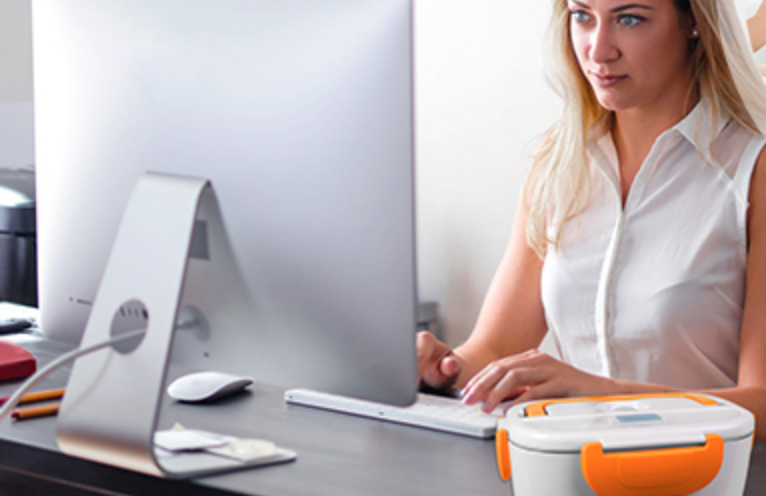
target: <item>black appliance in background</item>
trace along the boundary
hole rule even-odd
[[[35,174],[33,169],[0,169],[0,301],[7,301],[32,306],[37,306],[36,219],[35,214]]]

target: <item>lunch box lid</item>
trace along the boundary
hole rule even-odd
[[[601,442],[604,452],[704,445],[708,434],[717,434],[726,442],[752,437],[755,425],[754,416],[745,409],[725,400],[708,395],[683,393],[579,398],[527,403],[512,407],[499,422],[499,427],[507,430],[510,443],[529,450],[548,452],[579,453],[584,443]]]

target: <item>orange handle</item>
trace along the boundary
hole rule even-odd
[[[724,452],[724,441],[718,434],[708,434],[705,446],[608,453],[604,453],[600,442],[585,443],[581,450],[581,471],[590,488],[599,496],[675,496],[694,493],[701,490],[714,480],[721,468]]]
[[[496,457],[499,474],[502,480],[505,481],[509,480],[511,476],[511,463],[510,456],[509,439],[507,430],[503,428],[498,428],[495,435],[496,453]]]

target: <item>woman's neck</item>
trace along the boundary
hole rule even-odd
[[[683,99],[679,105],[657,105],[652,108],[637,108],[619,112],[615,112],[612,122],[612,135],[618,158],[620,177],[620,185],[623,207],[625,206],[632,183],[656,140],[662,133],[682,120],[700,99],[696,94],[694,98]]]
[[[613,138],[620,162],[628,164],[642,163],[656,140],[662,133],[682,120],[694,107],[699,100],[696,96],[676,106],[657,107],[652,109],[640,108],[632,109],[615,113],[612,126],[612,132]]]

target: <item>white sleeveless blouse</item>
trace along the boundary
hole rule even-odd
[[[548,324],[563,360],[583,370],[606,377],[652,383],[687,389],[731,387],[737,383],[740,326],[743,309],[747,255],[746,221],[749,185],[755,162],[766,141],[728,117],[717,123],[718,141],[710,157],[710,124],[708,108],[701,103],[675,126],[661,134],[636,175],[623,210],[617,156],[610,132],[595,133],[589,142],[589,156],[593,167],[592,198],[584,213],[563,227],[564,243],[559,252],[549,248],[542,271],[542,298]]]

